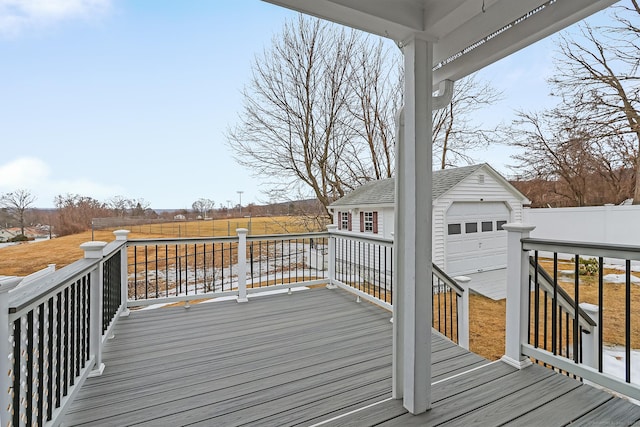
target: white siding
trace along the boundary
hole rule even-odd
[[[522,222],[523,214],[522,200],[515,194],[510,191],[510,186],[497,178],[485,168],[480,168],[439,198],[434,201],[433,208],[433,237],[432,241],[433,261],[442,268],[446,268],[446,238],[447,224],[446,217],[447,211],[454,202],[504,202],[510,211],[509,222]],[[394,228],[394,208],[389,206],[383,206],[373,207],[365,206],[359,208],[352,216],[352,232],[359,233],[360,229],[360,211],[378,211],[378,232],[376,236],[391,239]],[[337,225],[337,219],[334,219],[333,223]],[[479,179],[481,174],[484,180]],[[341,209],[336,208],[336,213]]]
[[[368,234],[386,238],[392,238],[391,233],[393,232],[394,220],[394,209],[391,207],[367,207],[367,206],[357,209],[351,209],[352,213],[352,232],[356,233],[360,233],[360,212],[377,212],[377,233],[375,234],[371,232],[364,232],[364,234]],[[343,209],[336,208],[334,211],[333,225],[339,226],[339,217],[338,212],[348,212],[350,209],[342,208]],[[339,230],[343,232],[348,230]]]
[[[509,222],[519,222],[522,218],[522,201],[510,191],[499,181],[482,168],[473,173],[444,195],[434,201],[433,212],[433,261],[442,268],[446,268],[446,213],[452,203],[466,201],[470,202],[491,201],[504,201],[511,211]],[[484,175],[484,183],[480,183],[479,175]]]

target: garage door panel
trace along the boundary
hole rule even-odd
[[[467,274],[482,271],[488,271],[506,267],[506,231],[497,229],[497,221],[508,221],[510,216],[509,210],[503,202],[456,202],[448,210],[446,220],[447,224],[457,223],[461,224],[462,233],[453,235],[447,235],[446,244],[446,272],[452,275]],[[491,222],[491,231],[482,231],[482,222]],[[464,227],[468,223],[477,223],[477,227]],[[465,230],[477,228],[476,232],[466,233]]]

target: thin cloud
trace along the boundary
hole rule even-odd
[[[56,195],[75,194],[91,197],[98,200],[103,201],[118,194],[126,194],[125,188],[115,185],[108,185],[85,178],[79,178],[71,180],[52,179],[50,167],[43,160],[33,157],[21,157],[5,164],[0,164],[0,193],[9,192],[25,188],[37,197],[36,206],[43,207],[53,206],[53,201]]]
[[[0,0],[0,36],[17,36],[28,29],[46,27],[62,21],[77,19],[87,20],[106,14],[111,8],[112,0]]]

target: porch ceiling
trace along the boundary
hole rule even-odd
[[[419,37],[434,41],[434,85],[446,79],[455,81],[576,22],[616,2],[617,0],[399,0],[265,0],[265,1],[388,38],[400,43],[415,35]]]

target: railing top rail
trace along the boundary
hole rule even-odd
[[[298,239],[321,238],[329,236],[329,232],[325,231],[323,232],[310,232],[302,233],[280,234],[251,235],[247,235],[247,241],[275,240],[293,240]]]
[[[238,242],[238,236],[221,236],[219,237],[195,237],[173,238],[161,238],[131,239],[127,241],[127,246],[141,246],[157,244],[161,245],[184,244],[189,244],[225,242]]]
[[[353,240],[366,242],[369,243],[374,243],[386,245],[393,245],[394,240],[371,234],[350,232],[338,231],[334,231],[329,233],[332,235],[338,237],[348,238]]]
[[[128,243],[124,241],[115,240],[110,242],[104,247],[103,252],[103,257],[107,258],[117,251],[122,247]]]
[[[464,294],[464,290],[455,280],[450,277],[439,267],[434,263],[432,265],[433,269],[433,273],[442,280],[455,291],[458,296],[462,296]]]
[[[640,260],[640,246],[624,245],[616,245],[587,242],[565,241],[530,238],[523,238],[521,241],[523,246],[523,250],[535,250],[569,254],[573,254],[612,258],[628,260]]]
[[[9,313],[16,313],[32,306],[37,305],[46,300],[60,288],[93,270],[96,265],[100,263],[103,259],[91,259],[83,258],[44,277],[28,284],[22,287],[19,286],[9,293]]]
[[[553,292],[553,279],[546,270],[545,270],[539,265],[537,265],[538,274],[542,279],[541,283],[547,292]],[[557,289],[558,295],[564,304],[568,306],[572,311],[575,310],[575,302],[562,287],[558,286]],[[582,320],[592,327],[596,325],[595,321],[578,305],[579,314]],[[530,256],[530,268],[535,269],[536,267],[534,258]]]

